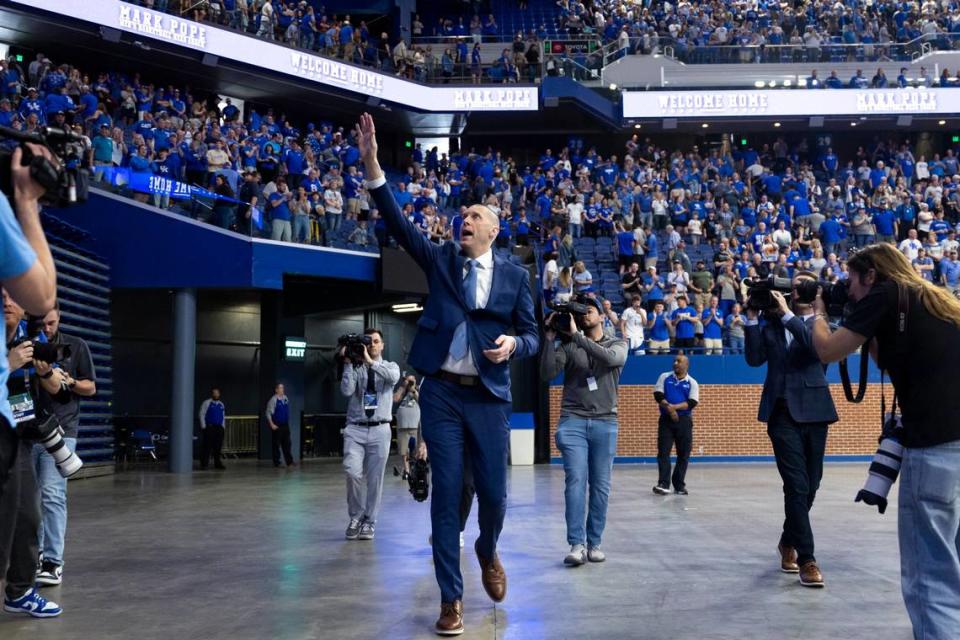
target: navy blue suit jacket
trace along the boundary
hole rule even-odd
[[[785,397],[790,415],[798,423],[835,423],[838,418],[826,378],[825,371],[813,346],[811,328],[797,315],[784,325],[779,318],[771,317],[764,326],[757,325],[745,327],[745,355],[748,366],[757,367],[767,364],[767,372],[758,414],[758,421],[768,422],[778,398]],[[792,342],[787,346],[784,328],[790,331],[793,338]]]
[[[538,353],[539,337],[527,270],[495,255],[491,291],[486,307],[479,309],[469,309],[463,295],[463,267],[466,260],[455,243],[446,243],[441,246],[427,240],[421,232],[403,216],[389,188],[387,184],[370,191],[389,231],[425,271],[430,289],[408,359],[411,366],[424,375],[436,374],[447,357],[454,332],[461,322],[467,321],[469,346],[483,384],[495,396],[505,401],[511,401],[509,361],[497,364],[490,361],[482,352],[496,347],[495,340],[501,335],[515,332],[516,346],[512,358],[529,357]]]

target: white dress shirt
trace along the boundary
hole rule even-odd
[[[492,249],[476,258],[477,280],[475,308],[485,308],[489,300],[493,276],[493,258]],[[468,349],[467,353],[462,359],[456,359],[449,353],[441,366],[441,370],[460,375],[475,376],[479,373],[471,351]],[[467,276],[466,261],[462,276]],[[468,306],[471,301],[467,300]]]
[[[783,315],[781,320],[784,325],[785,338],[788,349],[794,339],[791,332],[787,329],[785,325],[796,315],[789,311]],[[811,312],[800,317],[805,325],[807,320],[814,317],[815,313]]]

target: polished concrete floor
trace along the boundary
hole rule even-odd
[[[388,639],[428,638],[440,606],[429,549],[429,505],[414,502],[399,480],[388,475],[381,518],[374,542],[345,541],[344,487],[337,461],[307,461],[300,471],[279,471],[251,462],[234,462],[225,473],[204,472],[181,478],[149,469],[70,483],[70,516],[64,586],[45,591],[66,608],[60,619],[33,620],[0,613],[0,639],[62,639]],[[473,553],[464,552],[466,638],[740,639],[829,638],[882,640],[910,638],[909,623],[900,598],[895,503],[885,516],[852,500],[865,475],[866,465],[828,465],[813,514],[819,559],[828,586],[821,591],[802,588],[795,577],[780,573],[775,549],[782,517],[781,489],[775,467],[766,465],[693,465],[687,477],[691,495],[659,497],[651,493],[656,471],[652,466],[618,466],[615,471],[605,540],[608,562],[574,569],[564,568],[563,473],[560,467],[512,468],[506,525],[501,540],[501,555],[509,577],[508,597],[496,607],[483,594]],[[477,529],[473,520],[467,528],[468,550]]]

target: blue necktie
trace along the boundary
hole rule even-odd
[[[466,274],[462,282],[464,296],[467,306],[471,309],[475,308],[476,304],[477,282],[477,265],[476,261],[472,259],[468,259],[465,264]],[[466,320],[457,327],[451,343],[449,353],[457,360],[463,359],[468,354],[468,342]]]

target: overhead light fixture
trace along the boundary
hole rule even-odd
[[[797,86],[802,88],[807,86],[807,79],[803,78],[799,78],[797,81]]]
[[[756,82],[755,80],[754,86],[757,88],[763,88],[766,86],[765,82],[761,80],[757,80]]]
[[[777,128],[781,127],[781,123],[779,122],[774,122],[773,126],[776,128]]]
[[[617,86],[616,83],[610,83],[609,88],[612,92],[613,91],[617,90]]]
[[[709,127],[709,125],[708,123],[704,123],[700,126],[705,129]]]
[[[639,129],[641,128],[641,124],[635,124],[634,127],[635,129]]]
[[[938,123],[938,125],[942,126],[946,124],[946,121],[944,120],[939,120]]]
[[[397,304],[392,306],[392,311],[396,313],[403,313],[418,312],[423,310],[422,306],[417,303],[408,303],[404,304]]]
[[[789,79],[787,79],[783,81],[783,86],[786,87],[791,87],[792,85],[792,81]]]
[[[852,127],[856,127],[857,125],[857,123],[855,122],[851,122],[850,125]]]
[[[768,84],[769,87],[772,88],[776,87],[776,82],[775,80],[771,80]]]

